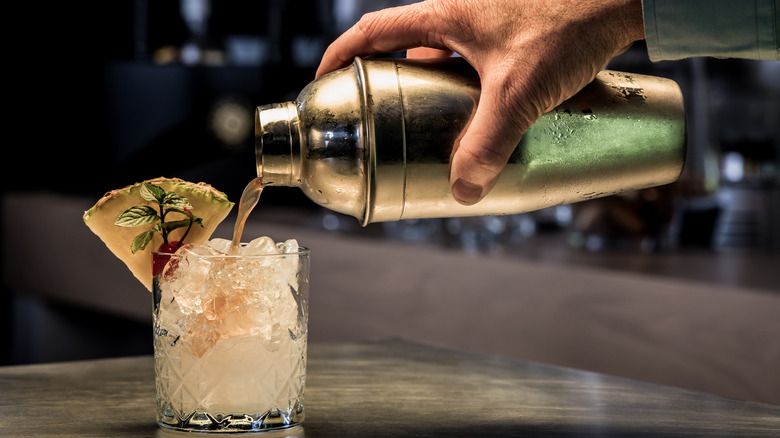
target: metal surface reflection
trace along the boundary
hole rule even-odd
[[[477,205],[467,206],[456,203],[449,190],[449,158],[478,105],[480,90],[479,77],[462,58],[444,60],[356,59],[352,66],[324,76],[308,85],[295,101],[257,107],[255,123],[257,170],[266,185],[299,186],[310,199],[326,208],[358,218],[364,224],[405,219],[481,216],[521,213],[673,182],[681,172],[685,154],[685,120],[681,92],[672,80],[606,70],[575,96],[540,118],[524,135],[492,192]]]

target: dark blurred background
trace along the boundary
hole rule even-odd
[[[236,201],[248,181],[255,176],[253,140],[254,106],[293,99],[312,78],[327,44],[368,11],[401,3],[363,0],[228,0],[116,0],[76,2],[15,2],[5,15],[13,30],[6,33],[6,93],[12,97],[7,107],[2,195],[24,196],[42,192],[95,201],[106,191],[159,175],[211,183]],[[315,206],[296,189],[275,188],[263,194],[264,215],[295,210],[297,214],[278,216],[328,233],[346,233],[440,246],[469,254],[499,254],[710,281],[780,293],[780,275],[776,272],[780,235],[780,63],[699,58],[676,62],[651,63],[641,42],[611,63],[610,68],[673,78],[684,91],[689,128],[689,147],[685,174],[676,184],[527,214],[501,217],[421,220],[359,227],[353,218],[345,218]],[[8,263],[4,263],[3,301],[4,363],[21,363],[146,352],[152,347],[146,323],[125,321],[64,302],[41,300],[39,294],[8,285]],[[95,337],[93,327],[111,327],[105,337],[125,336],[115,352],[71,345],[59,349],[46,333],[73,333],[73,338]],[[4,258],[13,257],[14,249],[5,247],[12,225],[4,223]],[[57,230],[40,229],[43,238]]]
[[[252,131],[254,106],[292,99],[311,80],[325,46],[367,11],[401,3],[396,1],[326,0],[279,1],[241,0],[214,2],[203,0],[122,0],[107,2],[17,2],[8,17],[21,23],[9,37],[10,55],[4,63],[13,80],[6,83],[11,95],[9,133],[4,190],[41,190],[97,196],[110,188],[161,175],[208,182],[237,199],[246,183],[255,173]],[[662,236],[677,243],[701,245],[719,244],[778,248],[777,216],[767,216],[765,204],[752,207],[755,211],[738,219],[758,222],[737,237],[715,222],[724,205],[716,199],[718,190],[743,193],[763,204],[777,190],[779,169],[780,69],[777,62],[705,59],[650,63],[641,42],[614,61],[610,68],[674,78],[685,92],[689,124],[689,154],[685,175],[679,184],[633,198],[617,198],[607,201],[634,210],[642,203],[644,218],[629,212],[624,223],[603,224],[599,214],[579,212],[582,244],[596,247],[610,244],[610,235],[667,233],[671,214],[679,214],[674,236]],[[279,189],[264,195],[265,202],[313,207],[296,189]],[[574,217],[567,210],[557,216]],[[605,239],[587,237],[601,233]]]
[[[25,23],[12,35],[14,55],[5,62],[15,80],[9,88],[15,97],[12,113],[15,138],[25,143],[14,160],[29,169],[22,178],[11,177],[5,189],[41,189],[69,193],[99,195],[101,191],[158,175],[171,175],[211,183],[232,195],[238,193],[254,174],[253,135],[254,106],[295,98],[298,90],[312,79],[320,55],[335,32],[333,1],[277,1],[239,0],[222,2],[165,0],[160,1],[124,0],[108,2],[25,2],[20,13],[8,15]]]

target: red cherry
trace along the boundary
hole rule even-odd
[[[163,269],[170,259],[171,255],[179,249],[181,245],[179,241],[171,241],[166,243],[161,244],[156,253],[152,253],[153,272],[152,273],[154,277],[161,273]]]
[[[176,252],[181,246],[181,243],[178,241],[169,241],[169,242],[161,244],[157,252],[163,253],[167,253],[171,254]]]

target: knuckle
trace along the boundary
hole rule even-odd
[[[549,96],[554,94],[544,82],[537,82],[530,79],[523,81],[510,74],[504,74],[494,86],[497,90],[501,90],[502,98],[498,99],[496,103],[500,112],[509,115],[506,119],[511,130],[524,133],[543,113],[550,100]]]
[[[353,28],[361,37],[367,41],[372,42],[374,38],[374,34],[373,30],[376,26],[378,22],[378,12],[370,12],[362,15],[360,19],[356,23]]]
[[[508,159],[510,154],[505,152],[503,149],[485,143],[483,144],[461,149],[461,152],[465,154],[465,159],[469,162],[484,170],[494,172],[501,168],[505,164]]]
[[[399,14],[398,11],[393,11],[389,9],[376,11],[370,12],[364,14],[353,27],[354,32],[356,32],[361,40],[374,52],[382,52],[394,44],[391,40],[397,35],[406,33],[419,34],[419,17],[414,13]]]

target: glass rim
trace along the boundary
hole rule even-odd
[[[311,250],[307,247],[299,246],[297,251],[284,253],[246,254],[229,254],[225,253],[209,254],[197,254],[198,257],[205,258],[224,258],[228,259],[233,258],[267,258],[309,255]],[[151,251],[152,256],[173,256],[184,257],[184,254],[178,254],[178,250],[175,252],[155,251]],[[242,246],[248,245],[245,243],[241,243]]]

